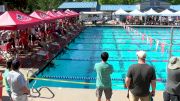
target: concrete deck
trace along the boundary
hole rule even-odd
[[[51,98],[52,95],[45,89],[41,91],[42,95],[39,97],[29,97],[29,101],[96,101],[95,90],[96,89],[81,89],[65,88],[49,88],[55,93],[55,97],[53,98]],[[123,91],[118,90],[114,90],[113,93],[113,95],[111,101],[128,101],[127,97],[126,99],[127,90]],[[154,101],[163,101],[162,91],[157,91],[155,97],[154,96]],[[6,96],[7,96],[6,92],[4,92],[3,95],[3,101],[8,101]],[[102,97],[102,101],[105,101],[105,97],[104,94]],[[34,93],[34,94],[32,93],[33,96],[37,96],[38,95]]]

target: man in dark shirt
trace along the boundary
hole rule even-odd
[[[155,95],[156,81],[156,77],[154,68],[145,63],[146,53],[143,51],[139,51],[137,52],[138,60],[138,64],[135,64],[131,65],[128,71],[127,76],[125,81],[126,83],[126,87],[130,90],[129,93],[129,100],[132,101],[138,101],[140,99],[142,101],[150,101],[151,95],[153,96]],[[150,87],[150,83],[152,87],[152,89],[151,94],[149,90]]]

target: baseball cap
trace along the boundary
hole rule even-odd
[[[180,57],[171,57],[169,61],[168,68],[171,69],[176,69],[180,68]]]
[[[146,58],[146,52],[141,50],[141,51],[136,52],[136,54],[139,58],[144,59]]]

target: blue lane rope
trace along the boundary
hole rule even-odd
[[[69,80],[67,79],[72,80],[96,80],[96,78],[94,77],[78,77],[72,76],[74,77],[64,76],[42,76],[42,78],[55,79],[64,79]],[[117,81],[123,81],[126,79],[122,78],[113,78],[110,80]],[[162,78],[158,78],[158,79],[155,80],[161,82],[166,82],[167,80]]]
[[[100,61],[100,59],[86,59],[72,58],[56,58],[56,60],[68,60],[81,61]],[[138,60],[127,60],[113,59],[109,59],[109,61],[127,61],[136,62]],[[168,62],[168,60],[150,60],[152,61],[148,60],[146,61],[149,62],[149,61],[152,62]]]

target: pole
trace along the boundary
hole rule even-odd
[[[174,28],[172,26],[171,31],[171,38],[169,51],[169,59],[170,59],[172,55],[172,51],[173,39],[173,30]]]

